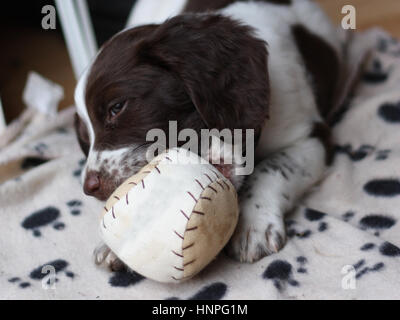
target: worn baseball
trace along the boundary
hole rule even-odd
[[[173,148],[160,155],[117,188],[107,201],[101,216],[100,225],[101,235],[104,241],[117,256],[129,267],[145,277],[162,282],[179,282],[193,277],[215,258],[231,237],[238,221],[238,207],[237,196],[234,185],[213,166],[197,155],[184,149]]]

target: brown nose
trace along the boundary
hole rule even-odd
[[[99,192],[101,186],[101,182],[100,177],[98,172],[92,171],[88,171],[90,172],[87,172],[85,180],[83,189],[84,189],[85,194],[89,195],[94,196]]]

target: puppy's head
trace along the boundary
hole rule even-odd
[[[178,129],[191,128],[198,132],[203,128],[230,129],[254,129],[257,137],[267,116],[269,94],[266,44],[255,37],[251,29],[229,18],[218,15],[197,15],[189,14],[175,17],[160,25],[150,25],[133,28],[117,34],[104,45],[92,65],[79,80],[75,93],[78,115],[76,125],[80,145],[88,158],[83,176],[85,192],[104,201],[122,181],[138,171],[146,162],[146,150],[150,143],[146,141],[146,133],[153,128],[162,129],[168,137],[168,121],[177,121]]]

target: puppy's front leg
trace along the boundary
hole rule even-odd
[[[229,255],[242,262],[254,262],[265,256],[279,251],[285,243],[286,239],[283,217],[285,212],[289,211],[296,203],[297,199],[322,176],[325,168],[325,148],[318,139],[309,137],[301,140],[291,146],[273,154],[258,164],[253,173],[248,179],[240,199],[240,215],[238,225],[232,238],[227,248]]]

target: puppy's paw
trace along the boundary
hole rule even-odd
[[[246,262],[253,263],[270,254],[277,253],[284,245],[286,241],[286,237],[283,219],[280,217],[262,217],[266,219],[258,219],[261,221],[248,221],[245,216],[243,219],[239,219],[238,225],[227,247],[227,252],[229,256],[241,262]]]
[[[112,252],[108,246],[102,243],[94,250],[94,256],[95,264],[99,265],[103,264],[109,269],[112,271],[120,271],[126,268],[123,262]]]

